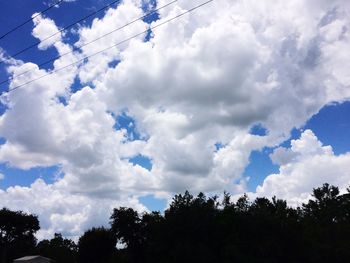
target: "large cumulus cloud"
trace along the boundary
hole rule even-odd
[[[350,67],[348,47],[350,43],[349,28],[350,3],[344,0],[330,1],[247,1],[216,0],[190,14],[154,30],[149,42],[141,36],[72,67],[49,76],[3,96],[2,101],[9,107],[0,120],[0,136],[6,138],[6,143],[0,147],[0,158],[11,165],[26,169],[37,166],[61,165],[64,176],[52,185],[45,185],[48,194],[58,191],[63,195],[77,195],[91,203],[95,200],[121,200],[127,196],[137,196],[149,194],[164,196],[183,190],[216,192],[225,189],[239,193],[245,190],[245,180],[242,176],[251,152],[267,146],[275,147],[288,138],[292,128],[301,126],[328,103],[347,100],[350,95],[350,79],[345,69]],[[94,20],[91,26],[79,28],[75,49],[142,14],[141,2],[126,0],[118,8],[109,10],[103,18]],[[140,21],[132,26],[59,59],[53,64],[56,69],[145,30],[148,24]],[[11,88],[47,73],[34,64],[10,61],[9,71],[15,75],[32,68],[29,74],[22,75],[11,82]],[[152,27],[201,3],[199,0],[191,1],[180,0],[175,4],[160,11],[160,21],[153,22]],[[139,138],[131,139],[125,129],[115,130],[116,117],[123,113],[134,119]],[[58,30],[53,20],[37,17],[32,35],[43,40],[48,32]],[[45,49],[53,46],[62,55],[74,48],[66,42],[64,36],[59,36],[56,42],[49,42],[39,47]],[[128,160],[137,155],[147,156],[153,164],[150,171]],[[268,129],[265,136],[252,135],[248,132],[257,123]],[[279,158],[282,172],[285,164],[298,150],[292,149]],[[277,187],[281,176],[268,179],[258,191],[263,192],[269,182]],[[2,193],[4,201],[12,197],[9,190]],[[74,85],[76,77],[82,85],[77,89]],[[158,0],[158,7],[167,4],[166,0]],[[61,216],[68,215],[70,211],[62,211]],[[46,229],[55,229],[53,222]]]
[[[278,174],[272,174],[266,177],[263,184],[257,187],[256,193],[263,196],[271,196],[275,195],[279,197],[289,200],[290,204],[298,205],[310,198],[310,194],[313,188],[320,186],[325,182],[340,187],[340,191],[345,191],[350,185],[350,174],[349,170],[350,158],[350,153],[338,155],[334,154],[331,146],[324,146],[311,130],[307,130],[302,133],[300,138],[296,140],[291,140],[291,148],[278,147],[271,155],[271,159],[280,166]]]

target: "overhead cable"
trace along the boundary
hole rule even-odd
[[[38,65],[39,68],[52,62],[56,60],[74,52],[77,51],[83,47],[87,46],[103,38],[129,26],[133,24],[150,16],[151,15],[156,13],[162,9],[167,7],[177,2],[179,0],[175,0],[171,2],[156,9],[149,12],[144,15],[129,22],[119,27],[100,36],[99,37],[81,45],[78,47],[74,47],[73,45],[73,49],[48,60],[39,64]],[[7,79],[0,82],[0,85],[6,83],[10,82],[12,80],[32,71],[33,70],[27,70],[15,76],[10,77]]]
[[[41,76],[14,87],[8,90],[7,93],[12,92],[38,80],[63,70],[67,68],[85,61],[90,58],[111,49],[116,47],[129,41],[142,35],[147,34],[150,30],[152,31],[179,18],[200,8],[214,1],[215,0],[209,0],[196,6],[184,12],[177,15],[158,24],[140,33],[134,35],[109,47],[92,54],[72,63],[55,70],[52,71]]]
[[[18,51],[10,56],[10,57],[15,58],[19,55],[35,47],[59,34],[64,31],[65,31],[70,28],[81,22],[82,22],[91,17],[93,17],[97,15],[99,13],[103,11],[113,5],[121,1],[122,0],[115,0],[97,10],[92,12],[89,14],[64,27],[63,28],[48,36],[43,39],[36,42],[30,45],[23,49]],[[4,62],[5,61],[1,61],[0,64]]]
[[[60,0],[56,2],[40,12],[36,13],[35,15],[18,25],[13,28],[4,34],[0,36],[0,40],[4,38],[8,35],[12,33],[26,24],[30,22],[36,18],[37,17],[45,13],[54,7],[57,6],[63,2],[65,0]]]

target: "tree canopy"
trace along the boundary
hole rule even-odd
[[[226,192],[220,203],[217,197],[207,197],[202,193],[194,197],[188,192],[175,196],[168,209],[162,214],[156,212],[140,214],[130,208],[124,208],[114,209],[111,218],[111,227],[117,239],[127,245],[124,251],[129,262],[245,262],[346,262],[350,255],[350,192],[340,195],[338,187],[326,184],[313,190],[313,198],[301,207],[293,208],[288,206],[286,201],[274,197],[270,200],[261,196],[251,202],[245,194],[235,202],[231,201],[230,195]]]
[[[12,259],[18,257],[25,255],[29,253],[33,253],[36,243],[36,239],[34,235],[40,228],[39,223],[37,216],[27,214],[21,211],[12,211],[6,208],[0,209],[0,255],[2,263],[12,262]]]
[[[133,209],[124,207],[115,208],[110,216],[110,228],[101,227],[89,229],[81,236],[77,245],[73,241],[63,238],[61,234],[57,234],[50,240],[43,240],[37,244],[35,253],[52,258],[57,262],[74,263],[139,263],[208,262],[264,262],[268,263],[281,262],[289,263],[304,262],[308,263],[325,262],[347,262],[350,257],[350,189],[345,194],[340,194],[339,189],[326,183],[312,192],[313,198],[299,207],[289,207],[286,201],[274,197],[270,199],[262,197],[250,201],[246,194],[234,201],[226,191],[222,198],[205,196],[202,192],[195,197],[188,192],[176,195],[164,213],[157,212],[139,213]],[[34,250],[35,240],[34,234],[40,227],[36,216],[3,209],[0,212],[0,235],[2,263],[11,262],[14,257]]]
[[[74,263],[76,262],[77,254],[78,247],[77,246],[72,240],[63,238],[61,234],[57,233],[55,233],[53,238],[50,240],[45,239],[45,240],[40,241],[37,246],[37,250],[40,255],[53,259],[58,263]]]
[[[85,232],[80,238],[78,244],[78,261],[82,263],[95,263],[108,262],[112,256],[116,246],[116,239],[110,230],[102,227],[97,228],[93,228]]]

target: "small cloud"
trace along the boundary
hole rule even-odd
[[[5,177],[5,175],[1,173],[0,174],[0,180],[3,180]]]
[[[48,1],[44,3],[45,5],[50,6],[56,3],[58,3],[54,6],[57,8],[59,7],[60,1],[56,0],[52,0]],[[77,0],[63,0],[63,2],[74,2]]]

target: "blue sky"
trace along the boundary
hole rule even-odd
[[[286,141],[283,145],[287,146],[290,145],[290,140],[299,138],[302,129],[308,129],[312,129],[319,139],[326,145],[331,145],[336,154],[344,154],[350,150],[350,142],[349,138],[350,130],[350,102],[346,102],[337,104],[326,106],[317,114],[310,119],[304,127],[299,130],[294,130],[290,139]],[[17,185],[24,186],[30,186],[36,179],[41,178],[48,183],[54,182],[60,170],[59,167],[40,168],[36,168],[28,170],[23,170],[9,167],[5,164],[0,164],[0,172],[7,175],[4,180],[0,180],[0,187],[4,190],[9,187]],[[265,177],[270,174],[278,172],[278,166],[273,164],[269,156],[273,149],[267,147],[260,151],[253,151],[250,157],[250,163],[246,168],[244,174],[249,177],[248,186],[249,191],[254,191],[257,186],[262,183]],[[125,128],[128,132],[129,136],[136,139],[140,135],[132,128],[135,124],[133,119],[124,114],[118,117],[116,125],[116,129]],[[157,199],[147,196],[140,200],[150,209],[162,209],[165,205],[164,201]],[[141,155],[130,158],[131,163],[140,165],[150,170],[152,166],[150,159]],[[264,133],[263,129],[259,128],[255,128],[251,133],[259,135]]]
[[[36,81],[30,81],[133,36],[205,2],[199,0],[175,2],[148,18],[137,22],[82,48],[77,48],[141,16],[150,10],[172,1],[157,1],[125,0],[61,34],[55,42],[47,41],[45,46],[33,48],[11,60],[11,55],[59,30],[111,2],[106,0],[74,0],[65,2],[0,40],[1,54],[6,61],[0,64],[0,81],[15,76],[9,83],[0,85],[0,205],[35,213],[46,222],[38,238],[49,236],[58,224],[50,218],[62,219],[62,231],[74,237],[89,226],[106,224],[105,216],[114,205],[131,206],[138,210],[164,210],[172,195],[187,190],[196,193],[218,194],[226,190],[237,196],[247,192],[251,195],[277,196],[286,199],[292,205],[306,199],[311,189],[326,181],[345,190],[350,183],[350,176],[347,171],[350,164],[350,80],[346,69],[350,67],[350,6],[346,0],[330,1],[326,3],[278,0],[274,1],[232,0],[215,0],[150,32],[75,65]],[[15,0],[1,3],[0,35],[47,7],[51,1]],[[38,69],[34,66],[72,50],[76,51]],[[15,86],[31,82],[14,92],[6,93],[10,86]],[[80,218],[75,224],[71,224],[67,218]],[[29,69],[28,73],[15,77]]]
[[[39,178],[49,184],[55,182],[61,175],[60,166],[44,167],[33,168],[26,170],[20,169],[13,167],[6,163],[0,164],[0,173],[7,175],[0,182],[0,189],[6,190],[9,187],[17,186],[28,187],[32,184]],[[61,3],[59,7],[56,7],[50,10],[45,14],[55,21],[62,29],[72,23],[113,2],[114,1],[102,0],[95,1],[89,0],[87,1],[74,1],[70,3]],[[0,19],[2,25],[0,34],[4,34],[20,23],[30,18],[31,14],[43,10],[48,6],[52,4],[51,2],[25,1],[3,2],[1,7],[4,12]],[[32,26],[31,21],[12,33],[9,34],[1,43],[1,47],[6,51],[7,55],[13,54],[39,41],[31,35]],[[43,52],[36,48],[32,48],[15,58],[39,64],[59,55],[56,50],[51,48]],[[139,139],[140,136],[134,126],[134,120],[125,114],[121,114],[116,119],[115,129],[126,129],[131,140]],[[155,198],[151,194],[141,198],[141,202],[149,209],[154,210],[164,210],[167,201]],[[149,170],[153,167],[150,159],[142,155],[138,155],[129,159],[133,165],[139,165]],[[103,17],[108,9],[107,9],[79,23],[79,25],[90,26],[94,19]],[[75,34],[70,34],[70,30],[74,30],[78,27],[74,26],[66,32],[66,39],[69,43],[73,43],[77,40]],[[153,9],[156,3],[152,1],[148,4],[144,3],[142,7],[146,13]],[[0,77],[3,81],[8,78],[4,65],[0,65]],[[155,13],[145,18],[145,22],[150,23],[158,19],[158,14]],[[75,91],[80,89],[81,85],[77,78],[71,89]],[[1,103],[0,113],[4,112],[6,107]],[[43,66],[47,69],[52,69],[52,63]],[[5,138],[0,138],[0,145],[5,143]],[[4,91],[8,88],[3,84],[0,90]],[[111,5],[112,8],[118,7],[118,2]],[[66,103],[63,97],[61,102]],[[115,63],[109,65],[115,66]]]
[[[300,129],[294,129],[291,134],[291,138],[283,143],[283,146],[290,147],[290,141],[299,138],[302,130],[311,129],[324,145],[332,145],[335,154],[343,154],[349,151],[350,147],[350,142],[349,138],[350,130],[350,102],[344,102],[325,106],[320,112],[315,115]],[[269,156],[273,150],[267,147],[262,150],[264,151],[255,151],[251,154],[250,159],[251,160],[250,164],[246,167],[245,174],[250,177],[248,185],[250,191],[254,191],[257,185],[261,184],[266,176],[273,173],[278,173],[279,166],[273,164]],[[260,135],[263,131],[259,129],[252,133]]]

